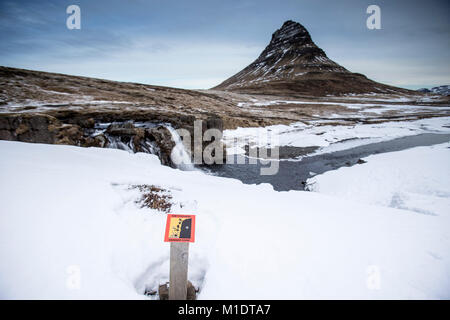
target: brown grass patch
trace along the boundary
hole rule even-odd
[[[140,199],[136,200],[136,203],[140,205],[142,209],[143,208],[149,208],[157,210],[166,213],[170,213],[172,206],[172,196],[170,195],[170,191],[153,185],[132,185],[130,189],[138,189],[142,195]]]

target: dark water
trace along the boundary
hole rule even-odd
[[[238,179],[247,184],[270,183],[277,191],[300,190],[304,190],[306,180],[311,177],[310,172],[319,174],[345,166],[357,165],[359,160],[370,155],[382,153],[402,150],[418,146],[426,146],[443,143],[450,141],[450,134],[440,134],[427,133],[423,134],[404,137],[388,141],[369,144],[341,151],[305,157],[300,161],[291,161],[283,160],[279,161],[279,172],[275,175],[260,175],[260,171],[261,167],[268,167],[270,164],[262,164],[259,160],[257,164],[249,164],[248,159],[241,156],[233,156],[238,157],[248,162],[245,164],[226,164],[219,166],[210,167],[204,170],[209,173],[220,176],[234,178]]]

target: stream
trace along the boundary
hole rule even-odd
[[[428,146],[443,143],[450,141],[450,134],[423,133],[423,134],[403,137],[387,141],[368,144],[340,151],[307,156],[297,161],[280,160],[278,173],[274,175],[260,175],[260,171],[261,167],[269,167],[268,163],[262,163],[259,161],[255,164],[248,164],[248,158],[242,155],[234,155],[231,157],[241,157],[240,161],[246,164],[237,164],[237,158],[234,159],[234,163],[212,166],[203,169],[206,173],[224,177],[235,178],[247,184],[253,184],[268,183],[272,185],[274,189],[278,191],[299,190],[305,190],[305,184],[307,179],[315,175],[346,166],[358,165],[359,160],[370,155],[403,150],[414,147],[423,146]]]

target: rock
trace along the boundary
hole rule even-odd
[[[195,288],[191,282],[189,281],[188,280],[187,287],[187,300],[196,300],[196,294],[197,292]]]
[[[56,128],[61,126],[61,123],[59,121],[52,117],[41,115],[36,115],[24,120],[23,118],[22,123],[28,126],[29,130],[17,136],[19,141],[29,142],[44,143],[54,143],[55,139],[55,133],[51,128]]]
[[[29,131],[30,130],[29,126],[28,126],[23,123],[22,122],[16,130],[15,129],[15,134],[18,135],[24,134],[25,133]]]
[[[168,283],[165,284],[161,285],[160,285],[158,289],[158,292],[160,300],[168,300],[169,296],[169,292]]]
[[[207,130],[208,129],[212,129],[212,128],[220,130],[222,133],[223,131],[223,121],[219,116],[215,115],[211,115],[204,121],[203,130],[203,132]]]
[[[163,138],[163,135],[161,134],[156,135],[156,137],[148,135],[147,130],[142,128],[138,128],[134,126],[133,122],[129,121],[124,123],[114,123],[109,126],[106,131],[107,135],[115,137],[119,137],[120,140],[131,148],[133,152],[149,152],[149,147],[146,143],[148,138],[151,141],[158,141]],[[101,142],[103,146],[107,146],[108,138],[105,143]],[[163,163],[168,165],[168,162]]]
[[[9,115],[0,117],[0,138],[6,140],[18,141],[36,143],[62,144],[75,145],[80,145],[83,140],[83,131],[80,126],[73,124],[64,124],[52,116],[41,114],[28,114],[26,115]]]
[[[149,296],[148,295],[152,296],[157,294],[157,291],[155,290],[147,290],[144,292],[144,296],[145,295]]]
[[[92,137],[88,137],[83,139],[81,143],[81,146],[86,147],[98,147],[102,148],[106,147],[107,141],[108,141],[106,137],[102,134],[99,134],[99,135]]]
[[[80,145],[82,140],[83,140],[83,130],[77,125],[70,125],[66,124],[56,129],[57,130],[56,141],[54,141],[55,144],[76,145]]]
[[[83,146],[93,146],[104,147],[108,145],[108,140],[107,136],[118,138],[132,149],[133,152],[149,152],[151,148],[155,150],[160,159],[162,164],[175,167],[170,158],[172,150],[175,145],[170,132],[167,128],[163,126],[147,129],[135,127],[132,121],[129,121],[124,123],[114,123],[108,126],[105,132],[106,135],[98,135],[94,137],[85,138],[82,143]],[[148,144],[153,145],[150,148]]]
[[[131,148],[133,152],[150,152],[158,155],[163,165],[175,167],[171,159],[171,153],[175,143],[172,139],[172,134],[166,127],[161,125],[157,127],[148,129],[135,127],[132,120],[122,123],[112,123],[102,135],[92,136],[96,122],[115,121],[114,119],[87,118],[83,117],[77,118],[69,113],[60,114],[61,120],[47,114],[28,113],[30,114],[6,114],[0,115],[0,139],[6,140],[41,143],[73,145],[87,147],[107,147],[112,140],[122,142]],[[175,119],[166,119],[161,122],[170,122],[176,128],[185,128],[191,133],[193,142],[193,125],[195,118],[191,116],[181,116]],[[223,120],[218,116],[212,113],[207,119],[203,121],[202,132],[214,128],[223,131]],[[202,150],[213,141],[202,142]],[[223,154],[223,160],[226,158],[225,148],[222,142]],[[182,121],[192,121],[192,123],[186,123]],[[143,118],[138,121],[148,121]]]
[[[8,130],[0,130],[0,140],[7,140],[12,141],[16,140],[14,135]]]
[[[0,116],[0,138],[2,139],[16,141],[42,143],[55,143],[55,130],[61,127],[61,123],[55,118],[51,116],[42,114],[28,114],[26,115],[4,115]]]
[[[362,159],[359,159],[357,162],[357,164],[363,164],[368,162]]]
[[[81,127],[86,128],[94,128],[95,124],[95,122],[94,118],[89,118],[87,119],[81,120],[79,124]]]
[[[176,143],[172,140],[172,136],[170,132],[166,127],[162,126],[158,126],[158,127],[145,130],[145,138],[151,142],[155,144],[158,150],[158,155],[162,164],[170,166],[175,167],[171,159],[171,154],[172,150]]]
[[[102,148],[105,147],[105,146],[107,142],[107,138],[102,134],[95,136],[94,139],[95,140],[97,145]]]
[[[168,282],[164,284],[159,286],[158,291],[159,296],[160,300],[168,300],[169,298],[169,289]],[[188,279],[187,286],[187,300],[196,300],[196,297],[197,291],[191,282]]]
[[[132,122],[126,122],[122,124],[115,124],[117,123],[112,124],[108,127],[106,131],[109,135],[118,136],[133,136],[137,134],[137,127],[136,129]]]

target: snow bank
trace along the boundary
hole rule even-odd
[[[345,97],[345,99],[356,99],[364,103],[349,103],[343,102],[321,101],[306,101],[284,100],[267,100],[261,101],[252,99],[252,102],[241,102],[236,105],[241,108],[254,106],[255,107],[263,107],[288,104],[311,105],[319,105],[323,106],[326,105],[330,106],[334,105],[357,110],[361,113],[371,113],[375,107],[379,114],[389,111],[396,111],[409,113],[410,112],[428,110],[442,111],[443,110],[449,110],[450,108],[447,106],[420,105],[414,104],[395,104],[395,102],[412,102],[419,99],[418,95],[414,97],[404,97],[388,99],[389,100],[381,99],[373,99],[372,97],[370,102],[364,100],[366,99],[359,97]],[[420,102],[435,101],[432,99],[426,99],[420,98]],[[372,101],[381,101],[376,103]],[[385,103],[379,103],[381,102],[387,102]]]
[[[140,299],[145,287],[151,290],[168,280],[169,264],[169,245],[163,242],[165,214],[149,209],[142,209],[134,202],[139,196],[136,189],[128,190],[129,184],[153,184],[169,190],[173,196],[174,213],[197,214],[196,242],[190,245],[189,277],[201,290],[199,299],[217,299],[386,298],[449,298],[450,278],[449,254],[450,250],[449,226],[439,217],[404,210],[368,205],[311,192],[275,192],[270,185],[245,185],[236,180],[205,175],[197,171],[181,171],[162,166],[156,157],[148,154],[132,154],[120,150],[20,143],[0,141],[0,186],[1,204],[0,227],[0,298],[34,299],[121,298]]]
[[[308,179],[308,188],[312,191],[360,202],[365,203],[409,210],[421,214],[439,216],[435,219],[446,219],[447,227],[450,227],[450,143],[424,147],[418,147],[402,151],[373,155],[363,159],[368,163],[348,167],[344,167]]]
[[[385,141],[406,136],[415,135],[422,133],[450,133],[450,117],[441,117],[411,121],[387,122],[375,124],[339,125],[325,125],[317,123],[305,124],[300,122],[289,125],[276,125],[264,127],[244,128],[239,128],[232,130],[225,130],[223,137],[224,143],[230,148],[226,150],[230,153],[242,153],[246,144],[252,144],[259,147],[266,147],[268,142],[281,146],[304,147],[315,146],[322,147],[316,153],[324,153],[347,149],[370,143]]]

